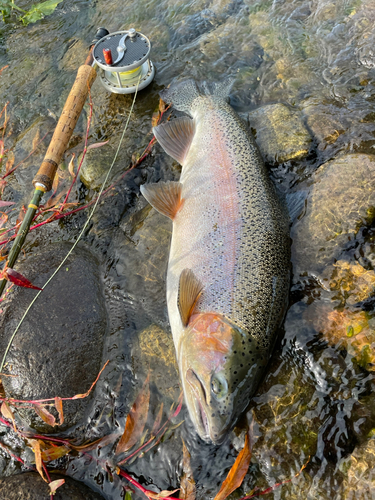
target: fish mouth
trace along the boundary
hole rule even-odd
[[[194,409],[190,414],[196,426],[198,433],[202,440],[208,443],[212,443],[220,446],[227,436],[228,426],[218,429],[217,430],[214,421],[209,421],[208,414],[210,411],[210,407],[205,387],[203,383],[196,373],[190,367],[186,373],[186,379],[191,390],[190,396],[189,398]]]
[[[207,416],[207,411],[204,405],[207,400],[205,387],[197,375],[192,369],[188,369],[186,376],[187,381],[193,393],[194,397],[195,414],[196,418],[194,419],[198,427],[201,438],[206,441],[211,441],[210,434],[209,424]]]

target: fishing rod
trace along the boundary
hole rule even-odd
[[[67,147],[88,95],[90,89],[97,75],[96,67],[99,68],[101,82],[106,89],[113,93],[123,94],[132,93],[145,87],[153,80],[155,72],[154,66],[149,58],[151,44],[147,37],[133,29],[111,33],[107,29],[100,27],[90,45],[89,52],[84,64],[79,67],[75,81],[62,111],[43,161],[33,181],[34,193],[23,220],[8,256],[4,269],[13,267],[29,231],[31,223],[34,217],[44,193],[51,190],[57,169]],[[0,281],[0,297],[3,292],[7,282],[5,278]]]

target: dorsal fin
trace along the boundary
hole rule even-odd
[[[168,181],[170,182],[162,182],[142,185],[140,188],[143,195],[150,204],[158,211],[162,214],[165,215],[173,220],[176,214],[182,205],[183,201],[181,197],[182,185],[180,182]]]
[[[188,152],[195,133],[195,124],[194,120],[186,117],[175,118],[173,121],[161,124],[153,128],[153,131],[157,140],[165,151],[182,165],[183,165],[185,159]]]
[[[203,287],[201,283],[195,276],[192,270],[188,269],[184,269],[180,275],[178,295],[177,302],[178,300],[178,307],[182,323],[185,327],[188,325],[189,319],[193,312],[196,304],[202,292]]]

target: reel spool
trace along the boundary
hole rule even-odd
[[[141,90],[151,83],[154,77],[155,71],[154,65],[149,58],[149,54],[151,49],[151,44],[148,38],[134,29],[130,29],[126,31],[118,31],[107,35],[100,39],[95,45],[93,49],[93,54],[94,62],[100,69],[99,77],[104,87],[109,91],[113,93],[123,94],[134,93],[139,80],[138,90]]]

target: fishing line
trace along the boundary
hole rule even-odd
[[[29,305],[18,324],[9,341],[0,366],[0,373],[2,373],[6,358],[15,336],[32,306],[40,295],[62,267],[80,240],[84,233],[96,209],[105,186],[117,157],[129,123],[137,95],[139,85],[142,75],[140,75],[136,88],[132,103],[125,126],[123,131],[115,154],[98,195],[97,199],[87,220],[77,239],[63,260],[51,276],[46,282],[43,287],[43,290],[39,291]]]

